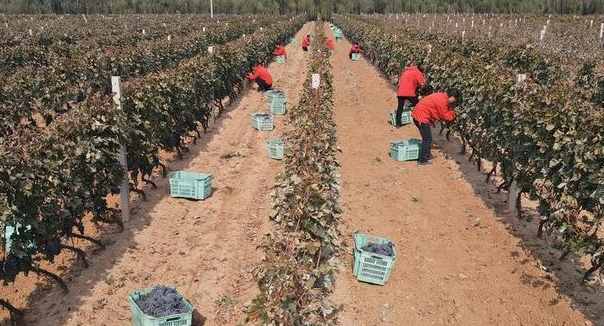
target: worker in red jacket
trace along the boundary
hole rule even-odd
[[[398,104],[396,115],[396,128],[401,127],[401,117],[405,107],[405,101],[409,101],[412,107],[418,103],[419,99],[417,95],[417,90],[425,85],[425,79],[422,68],[412,64],[403,70],[403,71],[399,79],[397,94]]]
[[[311,44],[311,39],[310,35],[307,35],[303,40],[301,44],[302,48],[304,51],[308,51],[308,48]]]
[[[287,58],[287,54],[285,48],[282,44],[277,44],[276,48],[273,53],[276,56],[282,56],[286,58]]]
[[[419,165],[427,165],[429,160],[433,158],[430,152],[432,141],[431,124],[438,120],[443,120],[451,123],[455,118],[455,113],[449,106],[461,97],[459,90],[453,89],[446,92],[435,93],[421,99],[417,104],[411,114],[414,123],[418,128],[422,138],[422,143],[419,158]]]
[[[335,49],[335,45],[332,40],[327,37],[325,37],[326,46],[329,50],[334,51]]]
[[[352,59],[352,55],[354,52],[354,54],[358,53],[362,53],[362,49],[358,42],[354,42],[349,52],[349,58]]]
[[[258,90],[263,92],[271,89],[273,82],[272,77],[267,68],[266,68],[259,63],[253,68],[253,72],[247,75],[246,78],[250,81],[255,81],[258,85]]]

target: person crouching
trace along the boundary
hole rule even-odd
[[[258,90],[263,92],[271,89],[273,82],[272,77],[267,68],[266,68],[259,63],[253,68],[253,72],[247,75],[246,78],[250,81],[255,81],[258,85]]]
[[[349,52],[349,58],[352,59],[353,54],[360,54],[362,53],[362,49],[358,42],[354,42],[354,43],[351,48]]]

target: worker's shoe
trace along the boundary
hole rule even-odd
[[[419,166],[423,166],[432,164],[431,162],[427,161],[424,162],[420,161],[418,163]]]
[[[436,158],[434,155],[430,155],[427,159],[428,161],[432,160]]]

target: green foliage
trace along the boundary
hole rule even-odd
[[[337,325],[337,307],[326,298],[333,289],[338,265],[337,253],[342,249],[337,228],[341,212],[338,200],[340,193],[338,164],[335,158],[336,146],[335,125],[333,119],[332,97],[333,93],[329,59],[330,54],[323,42],[313,45],[309,66],[309,73],[303,89],[299,105],[292,109],[290,119],[291,125],[296,126],[286,134],[285,170],[278,180],[275,189],[273,212],[270,219],[276,223],[276,230],[265,238],[262,245],[265,257],[257,273],[258,284],[261,292],[248,313],[248,318],[253,324],[272,325]],[[313,73],[321,74],[321,87],[312,90],[310,80]],[[324,38],[323,23],[318,21],[314,39],[320,40]]]

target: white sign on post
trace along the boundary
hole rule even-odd
[[[124,174],[120,188],[120,207],[122,211],[122,222],[126,222],[130,220],[130,214],[129,187],[128,174],[127,159],[126,150],[125,146],[120,144],[120,150],[118,159],[121,165],[124,170]],[[121,80],[119,76],[111,76],[111,80],[114,104],[116,105],[118,110],[122,110],[121,95]]]
[[[518,74],[516,77],[516,85],[519,85],[526,80],[527,76],[526,74]]]
[[[594,27],[593,26],[593,20],[594,19],[590,20],[590,28]]]
[[[214,52],[214,47],[213,46],[209,46],[208,49],[208,53],[211,54]]]
[[[318,74],[312,74],[311,88],[312,87],[314,89],[318,89],[320,85],[320,75]]]
[[[202,32],[206,32],[206,27],[203,27],[202,30]]]
[[[29,36],[33,36],[33,32],[32,29],[30,29],[28,30]]]

